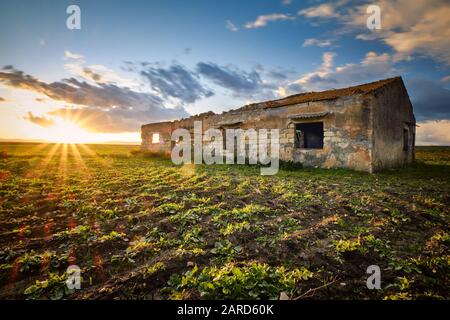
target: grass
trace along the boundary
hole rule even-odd
[[[401,169],[372,174],[341,170],[303,169],[298,166],[284,166],[276,176],[261,176],[258,166],[219,165],[175,166],[166,158],[139,152],[133,146],[0,143],[0,299],[92,299],[96,298],[177,299],[181,298],[246,299],[277,298],[283,291],[291,298],[376,299],[449,299],[450,147],[418,147],[416,164]],[[67,267],[73,263],[81,268],[82,290],[68,290],[65,285]],[[368,290],[366,268],[372,264],[381,266],[382,290]]]

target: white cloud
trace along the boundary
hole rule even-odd
[[[303,47],[315,46],[322,47],[326,47],[332,45],[332,41],[328,39],[322,39],[308,38],[304,40]]]
[[[310,7],[299,11],[298,14],[299,15],[311,18],[334,18],[339,17],[339,15],[336,11],[336,9],[335,5],[329,4],[322,4],[315,7]]]
[[[65,50],[64,55],[64,59],[67,60],[83,60],[84,56],[80,54],[72,52],[68,50]]]
[[[282,0],[281,4],[282,2],[282,5],[288,5],[292,4],[292,0]]]
[[[336,3],[326,3],[299,11],[299,15],[309,18],[334,18],[342,23],[340,32],[359,32],[356,38],[360,40],[374,40],[379,39],[389,46],[394,50],[394,60],[410,60],[414,55],[427,56],[450,65],[450,2],[446,0],[381,0],[376,3],[381,9],[381,30],[370,30],[365,26],[368,15],[366,11],[368,3],[356,6],[344,6],[348,2],[344,0]]]
[[[416,129],[416,145],[450,145],[450,120],[443,120],[441,121],[429,121],[421,123],[418,123],[418,127]]]
[[[97,132],[122,132],[139,130],[141,123],[178,119],[189,115],[183,107],[169,108],[166,100],[150,92],[144,92],[136,91],[114,84],[96,82],[92,84],[86,81],[82,81],[75,78],[64,79],[59,81],[45,82],[12,67],[0,72],[0,84],[14,90],[25,90],[39,96],[46,96],[50,100],[44,104],[55,104],[58,109],[47,112],[43,117],[30,112],[24,119],[44,127],[50,127],[53,123],[53,118],[58,117],[72,119],[77,119],[79,123],[89,124],[87,129]]]
[[[396,71],[393,65],[393,59],[388,53],[380,54],[373,52],[368,52],[364,58],[358,63],[350,63],[334,67],[334,60],[335,54],[331,52],[324,52],[322,64],[314,71],[303,74],[296,80],[288,84],[284,90],[288,93],[293,93],[292,89],[298,92],[300,88],[305,91],[317,91],[350,86],[385,78],[396,75]],[[281,89],[279,92],[283,92]]]
[[[273,14],[263,15],[258,16],[256,20],[252,22],[248,22],[245,26],[245,28],[251,29],[252,28],[259,28],[264,27],[269,23],[267,22],[275,21],[294,20],[295,18],[288,14],[276,13]]]
[[[103,65],[97,65],[89,65],[83,69],[83,75],[85,78],[89,78],[99,83],[113,83],[118,84],[122,86],[129,87],[134,87],[138,88],[139,84],[133,80],[127,79],[119,75],[114,71],[110,69]]]
[[[450,82],[450,75],[448,76],[446,76],[441,79],[441,82],[448,83],[446,82]]]
[[[382,29],[378,37],[395,50],[399,58],[403,57],[406,58],[414,54],[425,55],[450,65],[450,4],[448,1],[432,0],[409,1],[403,0],[391,1],[383,0],[380,3],[382,18]]]
[[[64,64],[64,69],[72,75],[94,84],[116,84],[125,87],[132,88],[138,90],[140,85],[137,81],[125,78],[121,76],[114,71],[110,69],[103,65],[95,64],[97,65],[86,65],[83,55],[75,53],[69,51],[65,51],[65,60],[69,60],[68,63]]]
[[[234,32],[238,31],[239,29],[232,21],[228,20],[226,22],[226,28],[231,31]]]

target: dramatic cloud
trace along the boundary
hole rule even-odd
[[[72,78],[48,84],[22,72],[15,69],[13,72],[0,72],[0,82],[5,85],[21,89],[29,90],[43,94],[52,99],[65,102],[70,103],[88,106],[95,106],[103,108],[119,107],[123,108],[152,106],[156,107],[161,105],[163,101],[160,97],[146,93],[136,92],[129,89],[110,84],[104,84],[92,85],[86,82]]]
[[[364,59],[359,63],[351,63],[336,67],[333,66],[334,53],[327,52],[323,54],[323,61],[320,67],[311,72],[303,74],[300,78],[292,82],[285,88],[287,93],[291,93],[302,89],[306,91],[317,91],[326,90],[332,88],[344,87],[372,81],[397,75],[396,70],[393,65],[392,57],[385,53],[379,55],[373,52],[367,53]]]
[[[377,3],[380,7],[382,16],[382,29],[375,33],[376,36],[390,46],[396,51],[398,59],[403,59],[415,54],[425,55],[450,65],[450,2],[443,0],[420,0],[416,1],[400,0],[395,1],[387,0],[382,0]],[[361,17],[361,13],[365,11],[366,6],[361,6],[354,12],[350,13],[346,19],[348,24],[356,24],[364,26],[367,15]],[[363,39],[366,33],[358,38]]]
[[[126,63],[127,71],[137,74],[150,85],[147,91],[143,92],[143,86],[135,90],[125,86],[118,85],[113,81],[115,73],[104,67],[99,65],[86,66],[82,63],[72,63],[70,71],[77,76],[59,81],[47,83],[12,67],[8,66],[4,72],[0,72],[0,84],[19,89],[29,90],[40,94],[52,100],[64,102],[70,106],[45,115],[51,118],[65,116],[77,116],[77,123],[81,121],[87,130],[98,132],[112,132],[137,131],[141,124],[151,122],[177,119],[190,116],[183,107],[172,108],[175,106],[183,106],[189,103],[193,103],[213,95],[213,91],[205,87],[202,80],[215,85],[232,93],[233,97],[238,99],[244,103],[276,98],[277,83],[281,83],[287,81],[287,72],[279,70],[266,69],[261,66],[257,66],[248,72],[232,66],[220,66],[213,63],[197,63],[195,70],[191,70],[182,65],[175,63],[165,67],[162,63]],[[33,121],[45,120],[30,116],[26,120]],[[44,102],[39,96],[39,102]]]
[[[239,29],[232,21],[228,20],[227,19],[225,26],[226,24],[226,28],[231,31],[234,32],[238,31]]]
[[[310,18],[321,18],[326,19],[333,18],[342,23],[342,32],[359,32],[356,38],[362,40],[372,40],[379,39],[392,48],[395,52],[394,59],[399,60],[409,59],[413,55],[427,56],[450,65],[450,9],[450,2],[446,0],[419,0],[415,1],[403,0],[381,0],[376,3],[381,8],[381,30],[370,30],[365,26],[368,16],[366,12],[368,5],[373,3],[369,2],[365,4],[347,5],[349,1],[341,1],[334,3],[322,4],[302,10],[298,14]]]
[[[198,100],[203,98],[212,96],[214,93],[202,85],[198,79],[198,75],[179,64],[175,63],[165,67],[163,63],[156,63],[144,62],[138,63],[126,62],[123,70],[134,73],[139,75],[140,81],[127,79],[121,76],[114,71],[102,65],[86,65],[83,60],[72,60],[64,65],[65,69],[77,78],[81,79],[97,86],[114,85],[126,88],[132,88],[138,90],[142,87],[142,79],[145,80],[145,84],[150,84],[152,95],[163,98],[166,104],[170,98],[177,100],[170,102],[175,105],[193,103]],[[188,54],[191,49],[187,47],[184,52]],[[73,58],[74,54],[69,55]]]
[[[86,81],[93,84],[105,83],[109,83],[124,87],[133,88],[139,87],[139,84],[135,81],[125,78],[119,75],[114,71],[102,65],[87,65],[83,59],[65,59],[70,61],[64,65],[64,69],[69,72],[73,76]]]
[[[274,13],[275,14],[262,15],[258,16],[256,20],[252,22],[247,22],[249,23],[245,24],[245,28],[251,29],[252,28],[259,28],[264,27],[270,22],[275,21],[294,20],[295,18],[288,14]]]
[[[173,64],[167,68],[155,66],[147,66],[146,69],[141,71],[141,75],[149,81],[152,88],[164,97],[176,98],[186,103],[192,103],[202,98],[212,96],[214,93],[206,88],[199,82],[197,74],[187,69],[183,66],[178,64]]]
[[[50,119],[44,116],[34,116],[32,112],[28,112],[27,116],[24,117],[24,119],[43,127],[47,128],[48,127],[54,126],[55,123],[53,119]]]
[[[268,78],[270,78],[274,79],[278,81],[286,80],[288,78],[288,74],[292,73],[290,72],[284,72],[280,70],[272,70],[264,71],[266,70],[262,71],[267,75]]]
[[[425,79],[419,79],[415,78],[405,82],[408,89],[413,105],[417,121],[441,120],[443,119],[450,120],[450,90],[444,88],[441,84]]]
[[[85,77],[92,79],[95,82],[100,83],[98,82],[103,82],[102,79],[103,81],[102,75],[99,74],[92,70],[88,68],[84,68],[83,70]]]
[[[307,40],[306,38],[303,44],[303,47],[316,46],[321,47],[325,47],[333,45],[331,40],[323,39],[322,40],[313,38],[308,38]]]
[[[100,83],[92,84],[72,78],[52,83],[46,83],[13,68],[7,67],[8,72],[0,72],[0,83],[4,85],[19,89],[29,90],[46,96],[51,99],[67,103],[79,105],[85,108],[79,108],[84,112],[83,116],[93,114],[104,115],[111,125],[96,126],[110,131],[119,132],[125,129],[135,131],[139,130],[140,124],[153,121],[171,120],[189,116],[184,108],[165,108],[164,100],[157,95],[144,92],[138,92],[125,87],[121,87],[114,84],[106,83]],[[34,117],[28,116],[30,121]]]
[[[257,90],[262,85],[262,81],[259,74],[255,71],[248,73],[239,69],[230,67],[220,66],[216,64],[212,63],[207,63],[201,62],[197,64],[197,70],[199,74],[200,74],[214,83],[225,88],[233,91],[237,93],[252,92]]]
[[[201,62],[197,64],[196,70],[199,74],[216,85],[221,87],[230,91],[235,98],[245,99],[242,103],[246,103],[265,100],[269,99],[273,99],[277,97],[276,90],[280,82],[284,81],[287,77],[282,71],[272,70],[266,70],[261,65],[257,66],[250,71],[245,71],[231,65],[225,66],[220,66],[214,63],[208,62],[209,63]]]

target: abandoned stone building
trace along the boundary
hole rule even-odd
[[[414,161],[415,129],[415,118],[408,94],[401,77],[397,77],[351,87],[317,92],[302,93],[275,100],[251,104],[219,114],[209,112],[176,121],[154,123],[143,125],[141,129],[142,149],[161,152],[170,152],[174,143],[171,139],[171,133],[178,128],[184,128],[193,131],[194,121],[203,121],[203,132],[209,128],[224,130],[229,128],[254,129],[279,129],[280,138],[279,153],[280,160],[298,162],[302,163],[305,167],[346,168],[362,171],[373,172],[388,168],[398,167]]]

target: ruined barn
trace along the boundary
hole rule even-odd
[[[280,137],[280,160],[297,162],[306,167],[339,168],[347,168],[360,171],[373,172],[383,169],[398,167],[414,161],[415,131],[415,119],[411,102],[401,76],[356,86],[319,92],[312,92],[297,94],[280,99],[251,104],[219,114],[208,112],[185,119],[167,122],[154,123],[143,125],[141,129],[142,150],[169,152],[175,143],[171,139],[171,133],[178,128],[184,128],[193,131],[194,121],[202,121],[204,131],[210,128],[225,130],[229,128],[254,129],[279,129]]]

